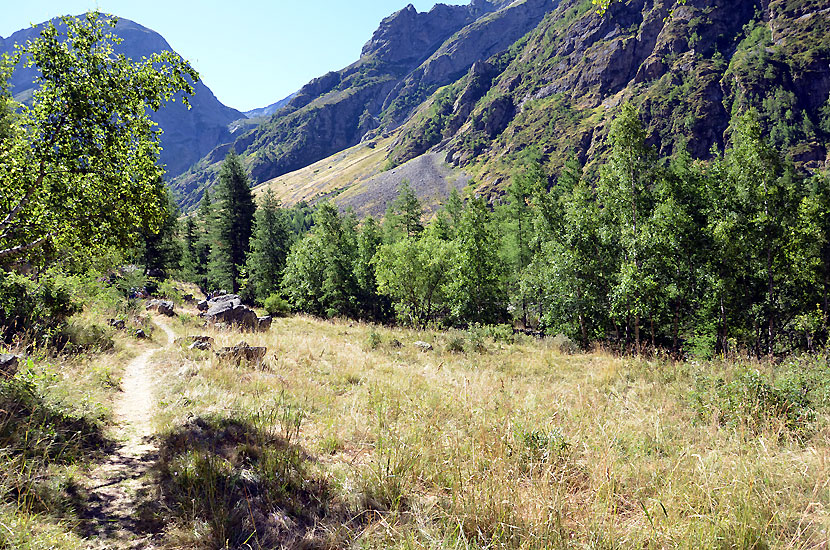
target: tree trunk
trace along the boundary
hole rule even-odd
[[[674,305],[673,333],[673,341],[672,348],[673,354],[677,354],[678,350],[678,342],[679,320],[679,300]]]

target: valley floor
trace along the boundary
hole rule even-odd
[[[681,363],[620,358],[601,352],[566,356],[551,341],[504,335],[499,340],[480,331],[439,333],[392,329],[345,321],[322,321],[300,316],[276,320],[268,333],[244,334],[203,328],[196,315],[184,313],[169,323],[178,336],[209,335],[222,347],[244,341],[269,348],[262,364],[222,362],[211,353],[176,344],[154,354],[148,368],[154,382],[156,412],[151,421],[158,452],[144,479],[147,489],[134,494],[133,512],[155,548],[827,548],[830,543],[830,375],[825,359],[801,358],[775,365],[734,362]],[[0,509],[0,529],[19,531],[27,520],[39,524],[29,540],[0,537],[0,548],[70,548],[97,542],[48,514],[23,516],[9,503]],[[47,530],[58,535],[34,540]]]

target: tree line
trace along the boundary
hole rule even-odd
[[[185,222],[182,240],[182,272],[205,287],[234,289],[254,301],[285,299],[292,309],[326,317],[338,316],[419,326],[461,326],[505,323],[567,335],[585,347],[597,341],[635,352],[648,348],[706,355],[741,349],[762,356],[815,348],[826,341],[830,266],[830,182],[825,175],[802,176],[767,143],[753,111],[734,116],[729,147],[708,162],[696,161],[682,148],[670,159],[660,159],[649,145],[635,106],[625,104],[611,125],[608,157],[592,178],[571,158],[555,181],[549,179],[541,163],[531,158],[517,171],[505,196],[491,204],[484,197],[453,194],[427,224],[414,191],[406,183],[381,222],[370,217],[362,221],[327,202],[286,209],[268,192],[256,208],[243,169],[232,153],[225,162],[214,202],[207,194],[198,212]]]

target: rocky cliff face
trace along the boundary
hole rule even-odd
[[[160,161],[167,166],[167,177],[172,178],[180,174],[216,147],[231,140],[231,136],[228,125],[235,120],[245,118],[243,114],[222,104],[202,81],[195,84],[195,94],[190,100],[192,108],[188,110],[181,102],[169,103],[156,113],[152,113],[152,118],[163,130],[161,141],[163,149]],[[115,47],[117,52],[135,59],[165,50],[171,50],[170,46],[161,35],[134,22],[124,19],[120,19],[113,33],[124,41]],[[23,101],[29,98],[34,88],[33,82],[37,75],[32,68],[17,67],[11,78],[12,91],[17,99]],[[0,53],[12,51],[15,43],[23,43],[38,36],[40,30],[36,27],[19,31],[4,41],[0,41]]]
[[[772,142],[805,168],[819,168],[827,161],[830,126],[830,6],[793,0],[688,0],[684,5],[662,0],[634,0],[614,4],[604,16],[596,15],[588,2],[566,0],[540,24],[526,40],[474,67],[463,78],[432,96],[405,125],[389,159],[397,165],[430,150],[443,151],[448,161],[459,166],[476,164],[495,187],[505,181],[523,149],[537,147],[553,176],[572,152],[585,162],[602,156],[607,121],[623,101],[638,103],[652,143],[667,157],[683,142],[696,158],[709,158],[713,146],[721,149],[729,138],[728,124],[733,113],[755,106]]]
[[[462,77],[473,64],[505,48],[535,27],[546,13],[554,9],[558,0],[476,0],[465,6],[436,5],[430,12],[420,13],[410,5],[386,18],[363,49],[361,59],[343,70],[329,73],[308,83],[291,101],[268,121],[236,138],[233,146],[241,155],[255,182],[261,182],[303,167],[360,142],[398,127],[426,99],[437,89]],[[202,188],[215,182],[216,166],[205,160],[175,181],[174,185],[187,207],[198,202]]]

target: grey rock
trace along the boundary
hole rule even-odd
[[[207,300],[203,300],[198,302],[197,307],[198,310],[203,312],[207,311],[210,307],[210,302]]]
[[[433,350],[433,346],[430,344],[426,342],[422,341],[416,341],[415,343],[414,341],[414,346],[418,347],[421,351],[425,352]]]
[[[159,300],[156,299],[149,301],[146,307],[147,310],[154,310],[159,312],[160,314],[168,316],[174,316],[174,310],[175,306],[172,301],[164,300]]]
[[[109,322],[109,325],[117,330],[124,330],[126,325],[124,320],[116,319],[109,319],[108,324]]]
[[[0,377],[7,379],[14,377],[18,369],[19,359],[17,356],[9,354],[0,354]]]
[[[231,325],[235,325],[243,329],[250,330],[255,330],[258,325],[258,318],[256,313],[251,309],[241,304],[238,298],[215,303],[204,315],[205,319],[211,324],[224,323]]]
[[[194,341],[188,346],[189,351],[194,349],[206,351],[212,349],[212,339],[209,341],[204,341],[200,340]]]
[[[272,320],[272,316],[265,316],[263,317],[258,317],[257,322],[257,331],[264,332],[269,330],[271,326]]]
[[[222,348],[215,353],[220,359],[229,360],[235,360],[237,363],[243,360],[251,362],[259,362],[263,360],[267,351],[267,347],[253,347],[243,341],[235,346]]]
[[[147,338],[147,334],[141,329],[137,329],[135,332],[135,337],[139,339],[145,339]]]

